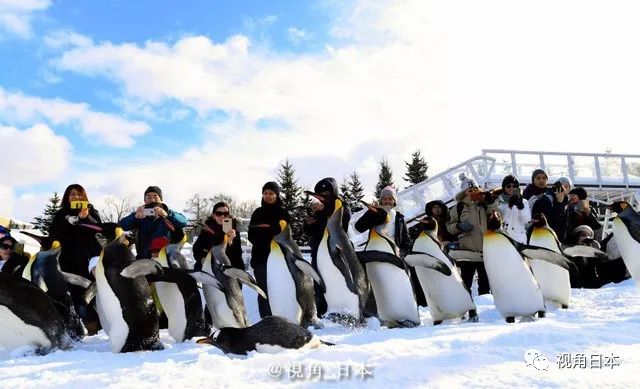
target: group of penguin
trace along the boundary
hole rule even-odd
[[[423,225],[410,253],[401,259],[398,248],[382,228],[372,228],[362,251],[356,251],[342,225],[344,206],[340,199],[309,193],[325,204],[330,213],[314,267],[304,260],[286,221],[279,221],[280,231],[272,240],[267,265],[265,291],[248,272],[232,267],[226,253],[227,235],[216,237],[214,245],[202,262],[202,270],[189,270],[180,252],[185,239],[170,242],[154,259],[135,259],[124,231],[114,223],[86,227],[98,230],[96,236],[103,247],[95,270],[95,281],[61,271],[57,260],[61,249],[59,243],[39,236],[42,250],[32,257],[21,275],[0,273],[0,347],[34,346],[40,355],[55,349],[68,349],[86,333],[71,301],[68,283],[86,288],[85,300],[96,299],[96,309],[113,353],[163,349],[159,338],[158,305],[168,318],[168,333],[177,342],[199,337],[198,343],[212,344],[227,353],[244,354],[265,344],[288,348],[316,347],[330,344],[315,337],[306,327],[322,328],[323,324],[317,317],[315,283],[327,304],[326,318],[348,325],[363,325],[368,317],[375,316],[386,327],[414,327],[420,325],[419,311],[408,269],[414,267],[435,325],[447,320],[465,318],[472,322],[478,321],[476,307],[455,263],[461,261],[482,261],[485,265],[496,307],[506,321],[512,323],[518,317],[528,320],[536,315],[543,318],[548,302],[567,308],[570,302],[569,271],[573,263],[567,257],[607,255],[596,249],[584,246],[562,249],[554,233],[542,217],[533,227],[528,246],[515,242],[501,231],[499,216],[495,213],[488,218],[482,254],[460,250],[445,253],[437,237],[437,223],[430,217],[420,220]],[[611,206],[618,214],[613,224],[614,236],[627,268],[634,279],[640,278],[640,217],[627,202],[618,202]],[[247,316],[241,284],[245,284],[267,299],[272,315],[251,326]],[[205,322],[202,295],[212,320],[213,329]],[[366,204],[370,210],[381,213],[385,210]]]

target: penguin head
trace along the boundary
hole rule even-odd
[[[546,216],[542,213],[538,213],[533,215],[532,216],[531,222],[534,227],[543,227],[547,226],[547,221]]]
[[[618,213],[618,214],[631,207],[629,203],[625,201],[617,201],[608,206],[612,211]]]
[[[431,216],[427,215],[420,220],[419,219],[420,227],[421,227],[423,231],[435,231],[437,234],[438,226],[436,219]]]
[[[279,223],[279,225],[281,229],[281,231],[285,231],[286,227],[287,229],[288,223],[284,220],[280,220]]]

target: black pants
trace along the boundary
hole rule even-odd
[[[255,267],[253,269],[257,285],[263,290],[268,298],[267,281],[267,269],[265,264],[261,266]],[[258,295],[258,305],[260,317],[263,318],[271,315],[270,305],[268,300]]]
[[[473,277],[477,269],[478,275],[478,295],[486,294],[490,293],[490,288],[488,279],[486,271],[483,263],[479,262],[473,262],[461,261],[456,264],[459,268],[461,273],[461,277],[465,285],[471,293],[471,289],[473,282]]]

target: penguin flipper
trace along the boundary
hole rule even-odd
[[[607,254],[600,250],[594,247],[581,245],[574,245],[576,246],[571,246],[564,249],[563,252],[566,256],[574,257],[578,257],[595,258],[600,259],[607,260],[608,258]]]
[[[407,264],[414,267],[423,267],[432,269],[437,271],[441,273],[446,276],[451,276],[452,274],[451,270],[447,264],[435,257],[427,253],[421,252],[417,252],[413,251],[406,255],[404,259]]]
[[[88,304],[93,300],[97,294],[97,283],[95,282],[91,282],[91,284],[87,287],[83,296],[84,301]]]
[[[565,269],[569,271],[571,266],[569,260],[563,255],[555,252],[555,251],[540,247],[532,246],[528,246],[522,250],[521,249],[521,253],[528,258],[535,260],[542,260],[556,265]]]
[[[185,270],[184,272],[191,276],[195,281],[200,283],[204,285],[212,286],[220,290],[222,286],[217,278],[209,273],[204,271],[194,270]]]
[[[344,256],[342,248],[338,245],[336,245],[332,248],[330,245],[329,250],[330,255],[335,266],[340,270],[341,274],[343,274],[347,288],[352,292],[356,294],[358,293],[352,276],[351,271]]]
[[[150,274],[163,273],[163,269],[162,265],[158,262],[154,260],[150,259],[138,259],[121,271],[120,275],[126,278],[134,278],[138,276],[146,276]]]
[[[60,271],[61,274],[65,282],[69,283],[70,284],[79,286],[83,288],[87,288],[91,285],[91,281],[88,279],[82,276],[62,271]]]
[[[180,252],[176,252],[168,258],[171,267],[178,269],[187,269],[189,268],[186,257],[181,253]]]
[[[323,293],[326,292],[326,286],[321,276],[317,272],[311,265],[311,264],[306,261],[302,259],[295,260],[296,267],[306,275],[310,276],[321,288]]]
[[[256,280],[248,273],[244,270],[230,267],[223,271],[223,274],[231,278],[234,278],[245,284],[253,289],[261,296],[266,299],[267,299],[266,293],[258,286]]]
[[[400,258],[393,254],[375,250],[369,250],[365,251],[361,251],[356,253],[360,262],[364,264],[376,262],[385,262],[405,270],[405,263]]]

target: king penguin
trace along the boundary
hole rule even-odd
[[[618,214],[613,223],[613,232],[615,241],[630,275],[634,279],[636,283],[640,283],[640,216],[628,202],[621,201],[612,204],[611,209]]]
[[[292,237],[291,228],[285,220],[279,220],[281,232],[274,237],[271,243],[271,249],[267,261],[267,295],[272,315],[283,317],[306,328],[311,325],[317,328],[323,328],[322,322],[317,318],[317,312],[314,295],[314,281],[318,283],[321,289],[326,290],[322,280],[311,264],[303,259],[301,251]]]
[[[399,249],[393,241],[386,235],[386,225],[390,220],[386,210],[363,202],[367,206],[371,215],[379,215],[384,222],[380,223],[372,220],[372,223],[367,223],[369,228],[369,236],[363,251],[357,253],[359,260],[365,265],[367,277],[371,285],[380,322],[387,327],[415,327],[420,325],[420,321],[416,299],[414,294],[406,264],[399,256]]]
[[[428,215],[419,222],[421,230],[413,245],[412,252],[404,258],[406,262],[415,267],[417,276],[428,304],[435,325],[440,324],[443,320],[456,319],[469,312],[469,321],[474,322],[478,319],[475,305],[468,290],[463,282],[458,269],[442,250],[441,245],[437,238],[437,221]],[[444,272],[433,268],[434,259],[439,261],[449,269],[449,275]]]
[[[312,192],[305,192],[321,201],[331,211],[317,253],[317,270],[325,284],[324,296],[327,303],[327,310],[326,317],[350,326],[361,325],[364,317],[364,309],[370,294],[370,288],[363,267],[358,258],[352,244],[342,226],[343,204],[340,199],[332,197],[325,197]]]

